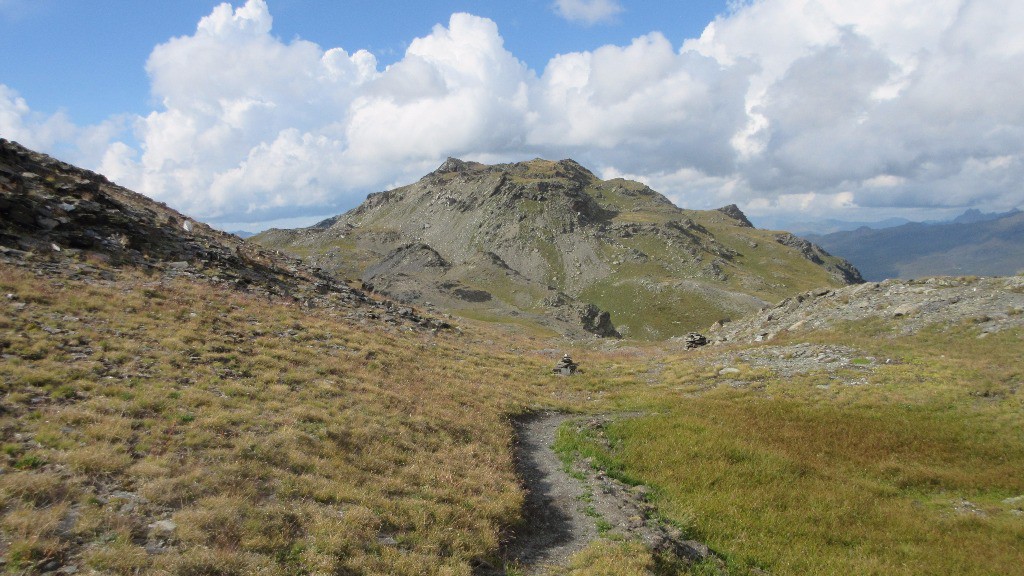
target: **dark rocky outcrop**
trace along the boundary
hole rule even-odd
[[[612,323],[610,313],[602,310],[595,305],[587,303],[576,308],[579,315],[581,325],[587,331],[596,335],[604,337],[613,337],[617,338],[621,336]]]
[[[753,228],[754,226],[736,204],[731,204],[717,209],[718,211],[723,213],[737,222],[739,226]]]
[[[468,302],[476,302],[478,303],[492,301],[492,296],[489,292],[482,290],[478,290],[466,288],[457,288],[452,292],[459,298]]]
[[[784,233],[776,236],[776,241],[781,244],[795,249],[806,259],[829,270],[833,277],[844,284],[858,284],[864,282],[859,271],[849,262],[843,259],[837,259],[818,246],[804,239],[789,233]]]
[[[691,332],[684,337],[684,349],[691,349],[707,345],[709,340],[704,335],[695,332]]]

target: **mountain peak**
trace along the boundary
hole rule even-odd
[[[556,161],[541,158],[511,163],[490,165],[472,161],[468,161],[453,157],[448,157],[440,166],[429,175],[439,175],[478,172],[506,172],[522,174],[532,178],[564,178],[585,184],[598,179],[589,169],[572,159],[564,159]]]
[[[448,157],[432,174],[439,174],[456,173],[472,171],[485,166],[479,163],[466,161],[453,157]]]
[[[959,216],[950,221],[955,224],[973,224],[992,221],[1016,215],[1020,211],[1015,208],[1007,212],[999,213],[984,213],[975,208],[967,210]]]
[[[848,283],[848,277],[835,273],[845,264],[805,243],[779,242],[771,232],[754,229],[738,207],[730,205],[718,211],[683,210],[643,183],[617,178],[603,181],[573,159],[549,160],[539,158],[513,163],[487,165],[450,158],[436,172],[410,185],[371,195],[361,206],[332,220],[331,226],[261,235],[256,240],[269,246],[303,253],[319,266],[359,280],[376,291],[407,302],[432,305],[468,317],[494,319],[570,335],[626,335],[650,340],[676,336],[762,307],[767,300],[789,296],[802,289]],[[779,262],[768,274],[747,262]]]
[[[716,209],[720,212],[737,221],[739,225],[743,227],[754,228],[753,224],[748,219],[736,204],[732,204]]]

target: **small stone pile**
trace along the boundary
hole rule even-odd
[[[700,347],[708,344],[708,340],[703,334],[692,332],[686,335],[684,339],[685,348],[690,349]]]
[[[569,354],[565,354],[552,370],[553,374],[566,375],[566,376],[571,375],[578,371],[578,365],[571,358]]]

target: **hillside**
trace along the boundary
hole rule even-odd
[[[821,235],[806,235],[807,239],[821,246],[833,254],[840,255],[856,265],[866,279],[876,281],[892,278],[916,278],[939,275],[1012,275],[1024,269],[1024,212],[1015,210],[1002,214],[984,215],[971,210],[951,222],[931,223],[910,223],[882,229],[863,227],[853,230]]]
[[[9,262],[27,261],[55,272],[96,276],[102,268],[133,268],[162,279],[186,278],[266,297],[281,296],[309,307],[345,308],[356,318],[377,317],[393,324],[409,323],[432,329],[443,325],[443,321],[420,317],[410,309],[400,310],[391,303],[370,298],[362,291],[348,286],[331,275],[298,260],[216,230],[134,192],[111,183],[101,175],[70,165],[0,138],[0,250]]]
[[[284,251],[402,301],[435,306],[458,315],[543,328],[542,333],[622,335],[643,339],[662,339],[702,328],[717,320],[738,317],[791,294],[822,286],[838,286],[861,280],[853,266],[790,234],[754,229],[735,205],[714,211],[683,210],[643,184],[621,179],[602,181],[576,162],[538,160],[490,166],[452,159],[414,184],[370,196],[360,207],[306,229],[266,231],[252,240]]]
[[[379,574],[468,573],[470,566],[496,559],[503,535],[516,523],[522,499],[508,446],[511,427],[506,416],[523,409],[522,387],[534,385],[550,360],[546,355],[514,356],[448,329],[446,323],[344,285],[322,271],[211,228],[94,174],[0,139],[0,513],[0,565],[7,574],[219,574],[374,573]],[[482,388],[479,382],[494,374],[522,384]]]
[[[1024,278],[948,278],[815,289],[716,328],[714,345],[686,351],[679,340],[656,343],[588,339],[571,344],[469,321],[456,331],[429,316],[349,287],[321,270],[218,232],[91,173],[0,140],[0,568],[9,574],[289,575],[293,574],[682,576],[1012,574],[1024,563],[1024,446],[1020,352],[1024,331]],[[570,377],[552,375],[552,365],[567,351],[582,368]]]

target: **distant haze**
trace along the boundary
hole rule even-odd
[[[906,279],[940,275],[959,276],[969,275],[1006,276],[1024,272],[1024,213],[1017,210],[1002,214],[985,214],[978,211],[969,211],[952,221],[935,223],[912,223],[881,229],[863,227],[853,230],[820,235],[809,234],[805,236],[834,255],[846,258],[858,268],[866,280],[880,281],[889,278]]]

